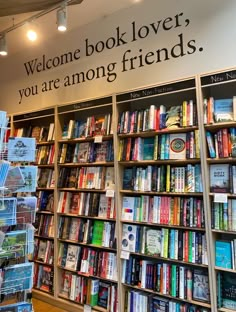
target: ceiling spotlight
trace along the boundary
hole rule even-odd
[[[5,34],[4,36],[3,34],[0,38],[0,55],[5,56],[8,54],[6,40]]]
[[[37,32],[36,24],[35,23],[31,21],[32,22],[30,22],[26,24],[27,26],[27,31],[26,35],[29,40],[33,42],[36,41],[38,37]]]
[[[67,30],[67,9],[65,4],[64,6],[57,10],[57,27],[59,31],[63,32]]]

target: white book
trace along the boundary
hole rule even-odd
[[[129,221],[133,221],[134,216],[135,204],[135,197],[125,196],[123,198],[122,210],[121,219],[124,220]]]

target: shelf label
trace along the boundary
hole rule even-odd
[[[115,191],[112,189],[107,189],[106,192],[106,197],[113,197],[114,199]]]
[[[122,250],[121,253],[120,258],[122,259],[129,260],[130,256],[130,252],[128,251],[126,251]]]
[[[191,88],[195,88],[195,79],[189,79],[191,80],[186,80],[178,82],[158,86],[151,88],[144,89],[126,93],[117,95],[117,102],[122,102],[122,101],[139,99],[144,98],[155,95],[163,94]]]
[[[202,86],[207,85],[224,82],[234,80],[236,79],[236,70],[233,70],[229,71],[220,73],[212,74],[207,76],[201,77],[201,82]]]
[[[214,196],[214,202],[219,203],[226,203],[228,202],[228,198],[227,194],[219,193],[215,193]]]
[[[103,137],[102,135],[98,135],[94,137],[94,143],[102,143]]]
[[[90,306],[86,304],[84,306],[84,312],[91,312],[92,310],[91,306]]]

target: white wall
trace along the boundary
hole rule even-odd
[[[195,0],[147,0],[132,7],[118,12],[91,24],[69,31],[63,35],[57,35],[38,47],[30,48],[0,60],[0,110],[6,110],[10,113],[22,112],[58,104],[68,103],[118,92],[166,81],[182,78],[201,73],[235,66],[236,44],[236,0]],[[60,56],[65,53],[72,52],[79,49],[80,53],[76,53],[77,60],[60,66],[28,75],[24,63],[37,59],[37,62],[41,62],[44,54],[46,60]],[[92,56],[86,55],[86,38],[90,44],[95,44],[99,41],[106,42],[109,37],[115,38],[116,48],[106,49],[99,53],[94,52]],[[66,76],[72,79],[73,75],[80,72],[89,73],[88,80],[65,87]],[[91,75],[99,66],[104,66],[105,72],[105,77],[91,79]],[[110,79],[115,81],[109,82],[107,72],[110,63],[116,63]],[[43,18],[43,23],[50,28],[51,15]],[[124,34],[119,46],[117,46],[117,31]],[[135,23],[137,41],[133,41],[133,23]],[[138,38],[138,31],[142,26],[141,37],[148,31],[146,38]],[[137,56],[132,69],[129,58]],[[165,48],[168,56],[162,51],[159,58],[157,51]],[[53,80],[50,91],[48,80]],[[153,29],[160,23],[156,34]],[[109,39],[108,44],[112,44],[114,39]],[[34,95],[29,95],[32,86]],[[125,54],[127,61],[122,62]],[[179,48],[182,39],[182,50]],[[144,61],[146,55],[146,59],[150,64]],[[39,71],[42,66],[38,66]]]

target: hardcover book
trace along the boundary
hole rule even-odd
[[[160,256],[161,252],[161,231],[159,230],[154,229],[145,227],[144,233],[145,237],[145,254],[153,256]]]
[[[236,287],[236,283],[234,274],[228,273],[229,272],[225,272],[221,274],[221,282],[218,286],[220,289],[221,295],[222,307],[229,309],[235,310],[236,308],[236,296],[235,291]]]
[[[228,98],[224,99],[215,99],[214,102],[214,116],[215,122],[221,122],[232,121],[234,120],[233,103],[233,98]]]
[[[77,269],[78,259],[79,254],[80,250],[80,246],[69,244],[68,245],[66,260],[65,267],[68,269],[75,270]]]
[[[8,159],[9,161],[22,162],[31,162],[35,161],[35,151],[36,143],[35,138],[28,138],[20,137],[22,138],[16,137],[9,137],[8,142]]]
[[[229,171],[230,165],[228,164],[214,164],[210,165],[210,191],[212,192],[229,193],[230,191],[230,180]]]
[[[106,309],[108,308],[110,293],[110,289],[111,285],[105,282],[101,282],[99,283],[98,300],[97,305]]]
[[[221,241],[217,240],[215,243],[215,264],[216,266],[225,268],[232,269],[232,257],[231,242],[225,241]]]
[[[206,271],[199,269],[194,269],[193,272],[193,299],[199,301],[204,301],[209,302],[210,298],[209,289],[209,284],[208,275],[207,271]]]
[[[44,291],[49,292],[53,292],[53,284],[54,272],[52,267],[42,265],[41,268],[42,268],[41,271],[40,282],[40,286],[39,288]]]
[[[169,147],[170,145],[169,155],[169,159],[186,159],[186,133],[181,133],[175,134],[177,133],[172,133],[171,135],[170,133]]]
[[[121,218],[122,220],[126,220],[133,221],[134,220],[135,202],[135,197],[131,197],[125,196],[123,198],[122,211]]]

